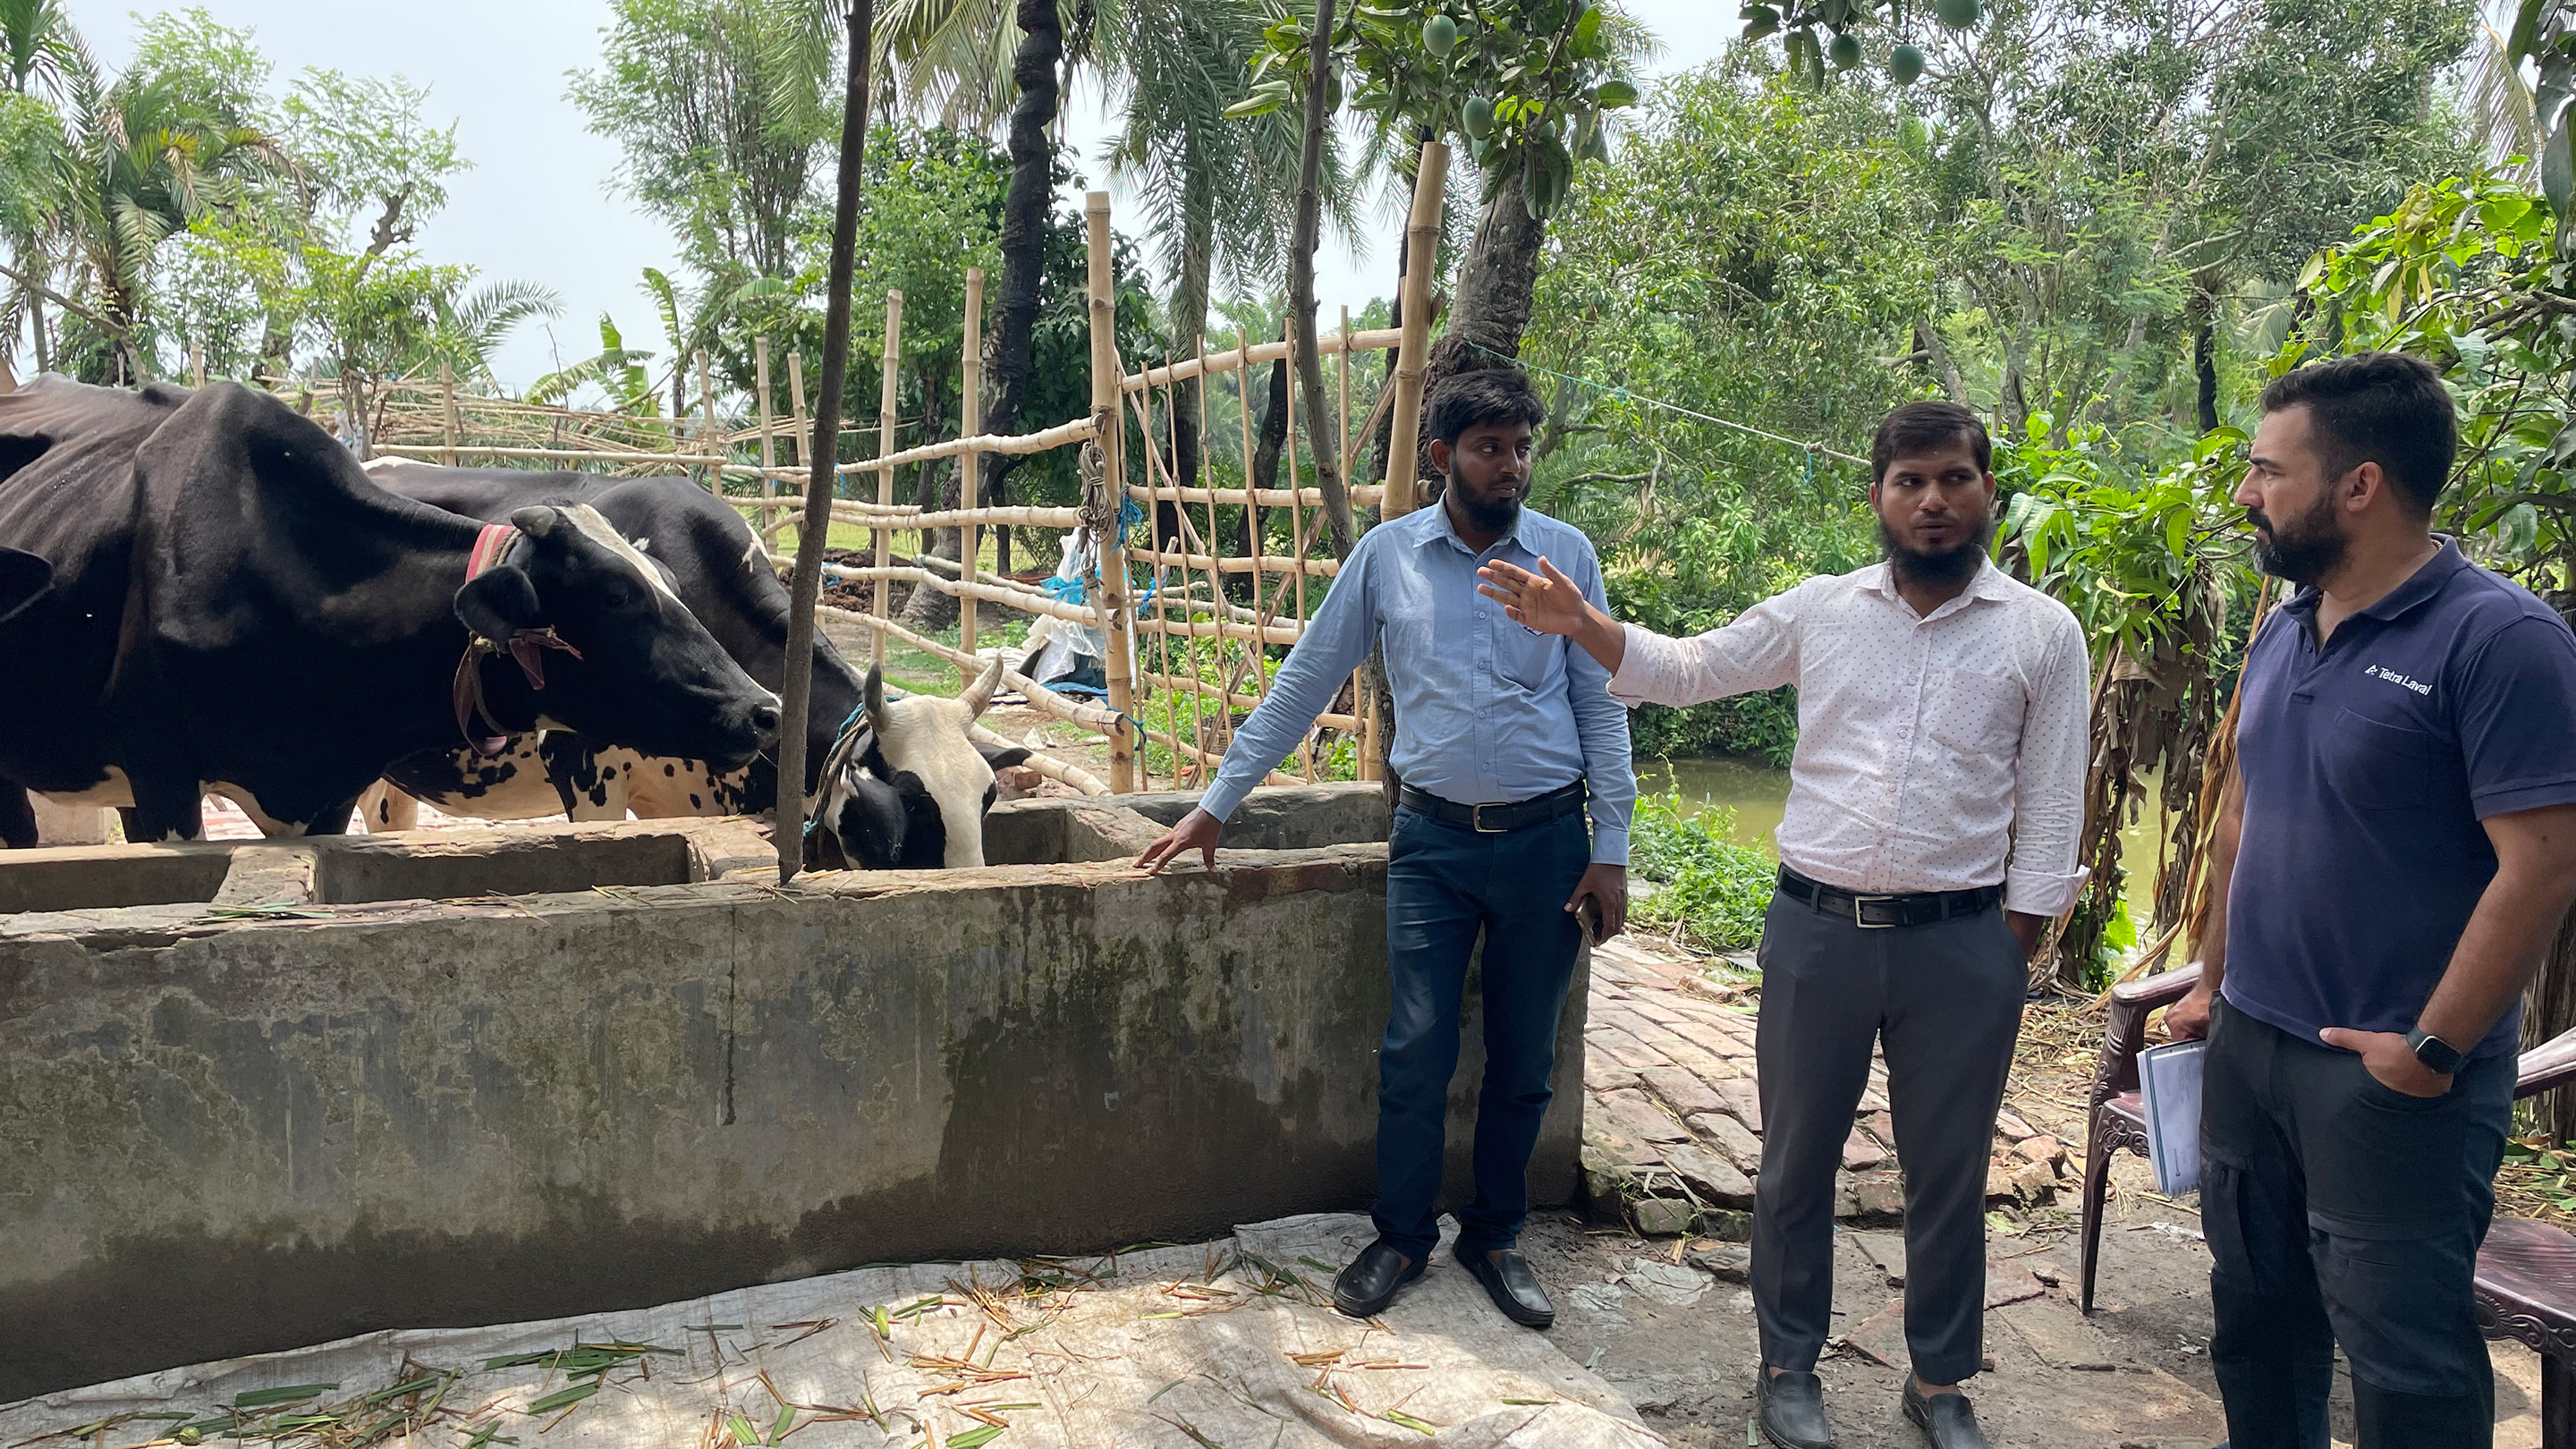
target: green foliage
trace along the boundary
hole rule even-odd
[[[1732,843],[1732,813],[1720,808],[1689,816],[1677,791],[1660,796],[1640,795],[1632,822],[1630,873],[1654,888],[1633,906],[1632,921],[1681,933],[1691,944],[1705,950],[1739,949],[1756,943],[1777,877],[1777,865],[1761,851]]]
[[[2098,426],[2078,427],[2059,444],[2053,418],[2035,413],[2020,434],[1999,440],[1993,463],[2004,510],[1997,536],[2007,552],[2019,552],[2031,582],[2073,609],[2098,653],[2117,641],[2135,657],[2151,656],[2183,626],[2187,591],[2206,588],[2209,577],[2239,567],[2243,550],[2242,512],[2228,498],[2241,474],[2244,432],[2224,426],[2198,441],[2189,462],[2147,472]]]
[[[1344,71],[1357,79],[1348,104],[1374,121],[1381,135],[1416,140],[1463,136],[1490,198],[1516,180],[1530,217],[1546,218],[1568,197],[1578,160],[1606,157],[1606,113],[1635,104],[1639,90],[1627,76],[1621,33],[1605,9],[1586,0],[1360,0],[1336,18],[1331,48],[1336,62],[1329,79],[1338,101]],[[1264,32],[1268,47],[1253,65],[1251,92],[1227,114],[1260,117],[1303,100],[1313,17],[1290,9]]]
[[[2271,363],[2276,372],[2314,358],[2367,350],[2396,350],[2423,355],[2441,367],[2461,416],[2461,452],[2436,520],[2491,566],[2524,576],[2536,587],[2565,587],[2576,558],[2576,407],[2568,400],[2576,365],[2576,269],[2561,259],[2551,210],[2518,182],[2480,172],[2416,187],[2394,211],[2358,228],[2349,242],[2315,257],[2301,278],[2303,318]]]

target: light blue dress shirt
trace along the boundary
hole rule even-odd
[[[1626,709],[1608,695],[1608,671],[1567,639],[1530,630],[1508,618],[1502,605],[1477,593],[1479,565],[1499,558],[1535,571],[1542,555],[1575,582],[1595,605],[1607,609],[1597,554],[1580,530],[1523,508],[1515,529],[1479,556],[1456,534],[1444,505],[1436,504],[1381,524],[1363,536],[1273,682],[1265,702],[1243,723],[1200,804],[1221,821],[1292,752],[1350,675],[1380,640],[1398,722],[1388,762],[1404,783],[1459,804],[1498,804],[1528,799],[1588,778],[1593,862],[1626,865],[1635,795]]]

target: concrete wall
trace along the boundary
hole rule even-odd
[[[1004,806],[990,836],[1089,863],[809,877],[789,894],[764,881],[767,840],[740,822],[658,822],[528,833],[449,832],[236,848],[211,892],[207,845],[0,853],[0,894],[25,869],[19,903],[74,907],[0,916],[0,1382],[0,1398],[391,1326],[481,1323],[634,1306],[875,1261],[1097,1250],[1304,1211],[1365,1206],[1373,1187],[1375,1048],[1385,1013],[1382,843],[1225,853],[1218,870],[1144,879],[1122,863],[1152,821],[1100,801]],[[1539,1202],[1569,1202],[1577,1189],[1583,988],[1561,1034],[1558,1093],[1532,1182]],[[1365,788],[1267,794],[1246,840],[1309,838],[1371,822]],[[1481,1033],[1471,1017],[1452,1105],[1451,1179],[1462,1191]],[[450,891],[555,890],[503,899],[385,900],[407,883]],[[122,888],[162,904],[97,908]]]

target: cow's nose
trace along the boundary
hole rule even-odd
[[[775,704],[766,702],[753,707],[750,718],[755,728],[765,737],[775,738],[782,719],[780,708]]]

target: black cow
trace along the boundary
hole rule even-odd
[[[396,493],[466,516],[494,520],[535,504],[591,506],[664,571],[672,587],[731,657],[762,685],[775,691],[783,681],[790,595],[742,513],[684,477],[618,478],[592,474],[449,468],[395,459],[365,464],[369,476]],[[490,819],[524,819],[561,812],[576,820],[731,815],[768,815],[776,804],[775,760],[765,756],[743,770],[726,770],[701,759],[653,757],[603,744],[587,734],[550,730],[512,740],[508,754],[489,760],[455,748],[408,757],[386,770],[392,785],[451,814]],[[819,634],[815,642],[806,768],[809,798],[842,723],[860,708],[860,678]],[[379,808],[370,797],[370,828],[401,827],[405,822],[399,800]]]
[[[660,754],[747,761],[775,735],[778,702],[740,669],[628,543],[589,508],[527,508],[505,533],[380,489],[327,434],[271,396],[232,384],[111,391],[48,377],[0,400],[0,544],[34,552],[52,564],[52,590],[0,628],[15,687],[0,695],[0,781],[84,804],[131,804],[131,839],[193,838],[201,831],[200,797],[210,791],[236,799],[271,834],[338,832],[358,796],[392,760],[460,738],[562,725]]]
[[[972,728],[992,699],[1004,667],[998,657],[955,700],[922,695],[887,700],[880,672],[873,664],[864,681],[864,715],[836,744],[826,766],[803,856],[809,869],[970,868],[984,865],[982,819],[997,797],[995,770],[1026,760],[1027,750],[974,742]]]

